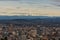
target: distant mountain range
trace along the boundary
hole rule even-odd
[[[40,23],[47,24],[60,24],[60,17],[54,17],[42,16],[0,16],[0,23],[28,23],[26,22],[31,23],[37,23],[40,24],[38,23],[42,24]]]
[[[44,16],[0,16],[0,20],[5,19],[31,19],[42,18],[52,18],[54,17]]]
[[[0,16],[0,24],[9,24],[22,25],[30,25],[28,26],[35,25],[33,26],[40,25],[46,26],[49,27],[47,26],[51,27],[56,26],[56,27],[60,27],[60,17],[55,17],[43,16]],[[50,25],[51,26],[49,26],[49,25]]]

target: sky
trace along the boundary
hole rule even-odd
[[[60,0],[0,0],[0,15],[7,16],[60,16]]]

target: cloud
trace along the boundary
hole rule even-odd
[[[41,15],[45,16],[46,15],[51,16],[55,16],[60,15],[60,13],[59,15],[60,11],[56,9],[52,8],[26,8],[20,7],[18,10],[16,7],[12,7],[4,8],[6,7],[1,7],[0,10],[0,15],[6,15],[11,16],[11,15],[24,16],[29,16],[27,15],[36,16],[43,16]]]
[[[59,7],[60,7],[60,0],[50,0],[52,5]]]
[[[53,3],[53,5],[60,7],[60,4],[57,4]]]
[[[56,2],[60,2],[60,0],[50,0]]]
[[[14,0],[16,2],[12,2],[8,1],[10,2],[5,2],[5,1],[1,3],[0,4],[1,4],[0,7],[0,15],[10,15],[8,16],[13,15],[20,15],[18,16],[22,15],[26,15],[39,16],[44,15],[53,16],[60,15],[59,12],[60,14],[60,9],[58,8],[57,10],[56,6],[60,6],[59,2],[51,1],[53,2],[52,5],[50,3],[49,5],[50,1],[48,2],[46,1],[48,0],[44,1],[45,0],[41,1],[43,0],[39,1],[40,0],[36,1],[37,0],[34,1],[30,0],[32,1],[27,0],[29,1],[25,0],[27,1],[22,0],[24,1],[21,0],[20,2],[17,2]],[[7,1],[8,0],[6,0],[6,1]]]
[[[1,1],[21,1],[19,0],[0,0]]]

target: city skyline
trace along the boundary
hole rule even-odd
[[[0,0],[0,15],[7,16],[16,16],[14,15],[19,16],[60,16],[60,0]]]

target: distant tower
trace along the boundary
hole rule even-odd
[[[13,28],[13,24],[10,24],[9,27],[10,30],[14,29]]]
[[[13,30],[13,24],[10,24],[8,30],[10,32],[14,31]]]
[[[13,27],[13,24],[8,25],[11,27]]]

